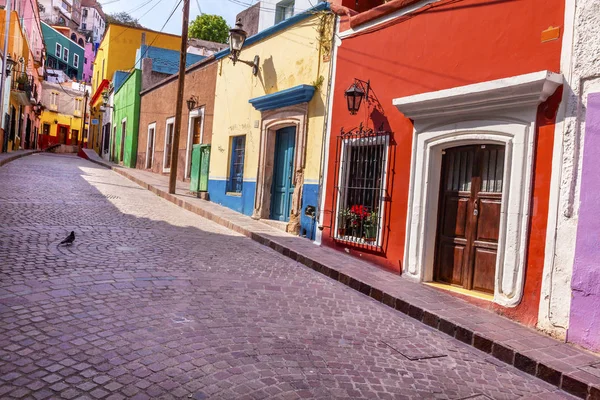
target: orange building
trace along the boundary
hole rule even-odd
[[[335,69],[328,155],[324,169],[325,195],[321,202],[322,243],[371,261],[407,277],[481,300],[489,307],[529,325],[536,325],[540,298],[556,114],[561,99],[562,77],[560,73],[561,39],[565,0],[532,0],[524,2],[482,2],[477,0],[425,2],[394,0],[359,14],[348,12],[340,24],[340,42],[335,49]],[[352,110],[352,100],[363,101]]]

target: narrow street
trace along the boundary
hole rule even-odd
[[[181,399],[295,399],[299,398],[406,399],[571,399],[558,389],[424,325],[236,233],[171,204],[109,170],[73,156],[35,154],[0,167],[0,398]],[[73,246],[58,244],[73,230],[76,236]]]

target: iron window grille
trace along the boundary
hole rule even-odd
[[[231,142],[230,167],[229,179],[228,179],[226,191],[232,193],[241,193],[243,185],[243,176],[245,152],[245,135],[241,136],[236,136],[232,137]]]
[[[365,129],[362,125],[358,128],[347,132],[342,131],[338,138],[336,153],[336,183],[334,194],[335,213],[331,216],[335,218],[332,235],[335,240],[351,243],[370,250],[379,250],[383,247],[384,221],[384,202],[386,198],[388,157],[390,140],[390,132]]]

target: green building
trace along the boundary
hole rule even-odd
[[[113,117],[112,121],[114,136],[114,151],[112,155],[112,161],[123,165],[130,168],[135,168],[136,164],[139,119],[140,103],[141,77],[142,75],[140,69],[134,69],[126,78],[124,82],[115,90],[113,106]]]
[[[85,49],[77,43],[44,22],[41,22],[42,32],[46,49],[46,57],[47,55],[46,68],[54,70],[62,70],[71,79],[81,80],[83,75],[83,70],[85,62]]]

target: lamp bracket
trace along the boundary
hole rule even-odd
[[[354,78],[354,84],[360,88],[361,89],[362,89],[365,94],[365,98],[368,102],[371,99],[369,95],[370,91],[370,80],[366,81],[356,78]]]
[[[235,66],[235,62],[240,62],[249,66],[252,67],[252,71],[253,75],[257,76],[259,66],[260,58],[257,54],[252,61],[248,61],[242,60],[236,57],[230,56],[230,58]]]

